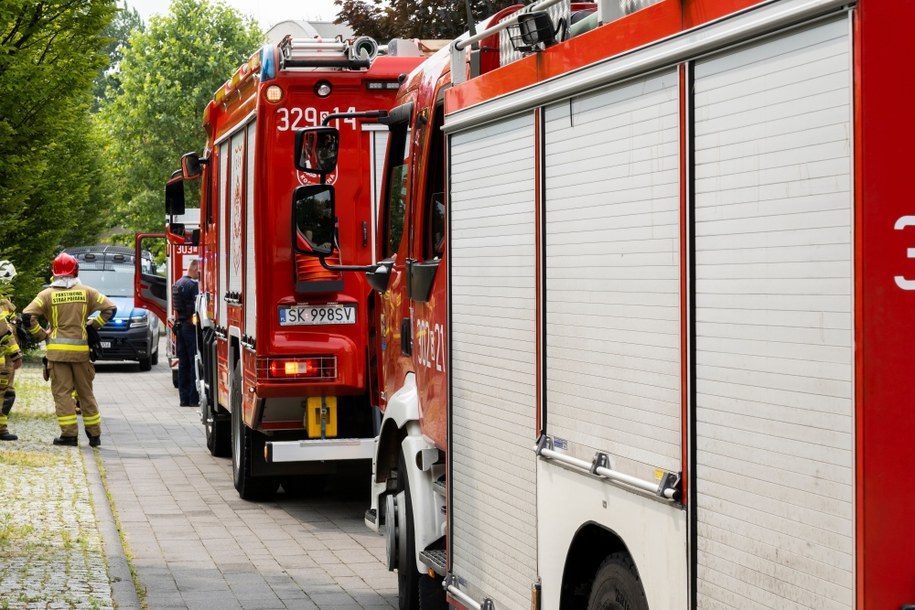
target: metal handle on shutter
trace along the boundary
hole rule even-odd
[[[668,501],[678,501],[680,496],[680,476],[675,473],[666,473],[658,483],[641,479],[612,469],[608,467],[609,461],[607,454],[598,451],[591,462],[576,458],[554,450],[552,437],[543,434],[534,449],[538,456],[546,459],[555,461],[613,482],[620,483],[638,490],[652,494]]]
[[[443,588],[453,597],[462,603],[464,606],[473,610],[495,610],[495,606],[493,602],[490,598],[485,598],[480,604],[459,589],[458,586],[460,579],[453,574],[449,574],[443,581]]]

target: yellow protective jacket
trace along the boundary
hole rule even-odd
[[[15,311],[15,306],[5,297],[0,300],[0,367],[4,367],[7,362],[14,361],[20,358],[21,354],[16,337],[15,329],[12,322],[12,315]]]
[[[97,328],[101,328],[116,314],[116,305],[107,297],[95,289],[79,282],[69,288],[51,287],[41,291],[23,311],[23,316],[31,316],[31,324],[27,330],[39,340],[47,339],[47,357],[49,361],[68,362],[89,361],[90,355],[86,327],[88,317],[97,311],[101,313],[92,322]],[[39,324],[36,318],[40,316],[47,320],[50,326],[46,332]]]
[[[15,338],[15,330],[4,316],[0,318],[0,368],[4,367],[8,361],[14,361],[21,356],[20,349]]]

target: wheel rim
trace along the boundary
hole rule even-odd
[[[231,416],[231,421],[232,427],[231,432],[233,467],[233,475],[236,486],[240,483],[240,475],[242,446],[240,430],[240,417],[239,410],[233,401],[233,408]]]
[[[387,564],[388,570],[392,571],[397,568],[398,551],[397,546],[397,541],[398,535],[396,499],[394,494],[388,494],[385,498],[385,535]]]

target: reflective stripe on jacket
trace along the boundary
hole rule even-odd
[[[47,357],[49,361],[89,361],[89,348],[85,326],[89,317],[97,310],[101,314],[91,322],[98,328],[103,326],[115,315],[116,307],[112,301],[95,289],[83,284],[76,284],[70,288],[51,287],[43,290],[22,312],[34,317],[29,332],[36,335],[44,334],[35,317],[42,316],[51,324],[47,334]]]

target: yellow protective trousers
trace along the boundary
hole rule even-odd
[[[0,434],[8,433],[8,416],[12,408],[15,398],[14,382],[16,370],[11,361],[8,357],[3,364],[0,364]]]
[[[70,437],[78,435],[76,408],[76,401],[72,393],[74,389],[79,397],[84,427],[88,436],[99,436],[101,431],[100,424],[101,418],[93,390],[93,382],[95,375],[94,365],[90,361],[72,362],[49,361],[52,394],[55,402],[56,413],[62,436]]]

